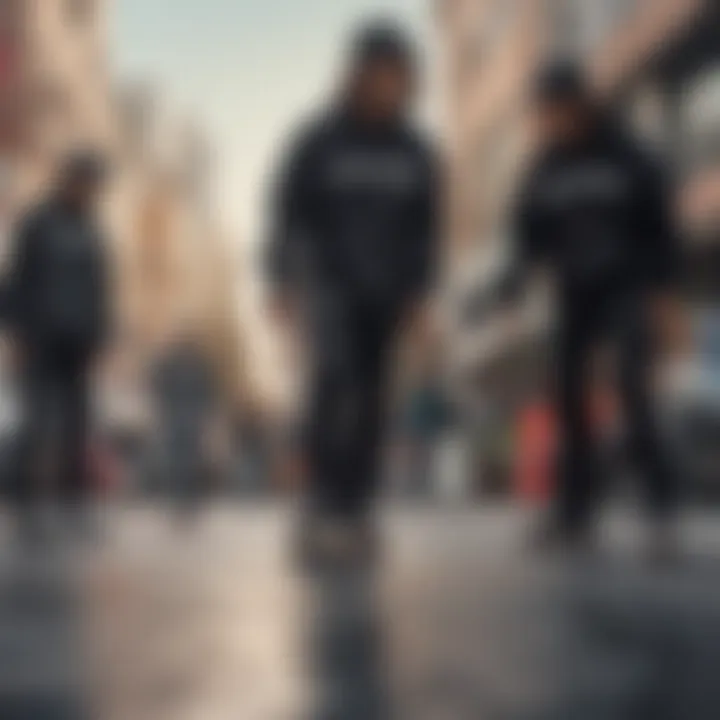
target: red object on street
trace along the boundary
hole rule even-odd
[[[514,491],[517,498],[535,504],[547,502],[554,492],[554,472],[557,447],[557,422],[550,403],[546,401],[538,401],[527,406],[519,415],[517,425],[516,448],[515,484]]]
[[[520,499],[535,504],[547,502],[555,491],[555,474],[556,462],[559,446],[559,430],[556,416],[551,403],[546,400],[538,400],[525,407],[518,416],[516,440],[515,496]],[[615,393],[599,390],[589,398],[588,411],[591,423],[598,438],[606,434],[615,426],[619,413]]]

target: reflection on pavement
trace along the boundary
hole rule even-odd
[[[378,596],[377,579],[371,571],[336,571],[319,575],[308,581],[310,598],[307,648],[311,677],[313,702],[309,720],[364,720],[368,718],[383,720],[390,717],[387,670],[383,644],[384,638],[380,618],[380,600]]]
[[[4,551],[0,565],[0,719],[5,720],[433,720],[716,720],[720,697],[715,671],[720,665],[720,564],[720,530],[713,516],[688,520],[689,558],[677,568],[652,569],[641,562],[632,522],[621,517],[609,523],[607,549],[597,555],[566,561],[535,556],[522,546],[525,518],[513,510],[393,512],[388,519],[387,558],[376,574],[335,572],[308,581],[289,570],[289,518],[279,509],[214,508],[194,525],[179,527],[173,515],[158,509],[116,510],[108,520],[106,541],[75,563],[51,554],[39,563]]]

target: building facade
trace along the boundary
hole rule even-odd
[[[0,91],[3,125],[0,141],[1,160],[7,174],[12,176],[16,203],[24,203],[46,185],[58,160],[69,148],[84,144],[107,150],[112,145],[114,120],[111,99],[111,79],[107,57],[106,16],[106,0],[47,0],[43,2],[29,2],[22,0],[1,0],[0,5],[0,60],[2,80]]]

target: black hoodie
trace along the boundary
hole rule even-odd
[[[334,294],[364,303],[395,308],[424,296],[431,284],[438,231],[438,183],[434,157],[426,143],[409,127],[403,124],[375,127],[359,123],[347,113],[338,112],[318,121],[302,134],[289,154],[273,204],[270,246],[270,268],[273,281],[284,286],[308,282],[327,294]]]
[[[24,343],[45,348],[59,347],[90,352],[97,350],[108,330],[108,271],[103,240],[93,219],[62,205],[58,200],[50,200],[33,209],[21,220],[17,231],[9,284],[9,318],[12,329]]]
[[[679,271],[679,244],[673,214],[674,201],[672,184],[665,169],[629,135],[614,125],[606,124],[584,142],[545,150],[535,161],[520,192],[514,217],[517,260],[520,267],[537,264],[545,265],[555,276],[561,289],[571,293],[588,289],[606,287],[613,292],[655,290],[674,282]]]

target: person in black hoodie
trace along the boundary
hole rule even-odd
[[[619,394],[624,406],[629,449],[644,482],[645,494],[660,536],[667,537],[677,499],[676,478],[659,436],[650,390],[653,347],[676,318],[675,286],[679,276],[680,252],[673,212],[673,190],[666,168],[616,121],[609,118],[598,103],[581,69],[570,62],[552,62],[540,72],[534,108],[542,143],[522,185],[513,216],[515,252],[510,268],[492,294],[492,302],[514,300],[523,289],[529,271],[540,266],[548,271],[553,279],[559,328],[554,349],[557,378],[555,397],[560,428],[561,455],[559,463],[557,505],[549,536],[562,541],[586,541],[600,487],[587,402],[589,371],[594,354],[608,340],[617,348],[619,360]]]
[[[44,487],[72,507],[80,505],[88,491],[87,462],[89,385],[91,368],[102,347],[108,328],[109,287],[105,244],[94,217],[94,207],[103,185],[105,170],[103,161],[91,152],[77,152],[64,161],[55,189],[50,196],[29,210],[18,226],[9,281],[9,317],[11,334],[18,360],[25,406],[24,427],[20,437],[17,494],[23,508],[28,510],[39,500]]]
[[[418,74],[411,44],[399,29],[380,22],[361,29],[352,47],[348,75],[338,102],[301,132],[288,155],[275,196],[269,250],[275,313],[285,320],[301,300],[305,310],[313,368],[305,443],[310,485],[305,540],[311,541],[333,536],[339,546],[356,549],[368,546],[369,512],[377,492],[383,410],[389,363],[396,334],[402,325],[420,317],[432,280],[437,232],[438,185],[434,154],[408,119]]]

